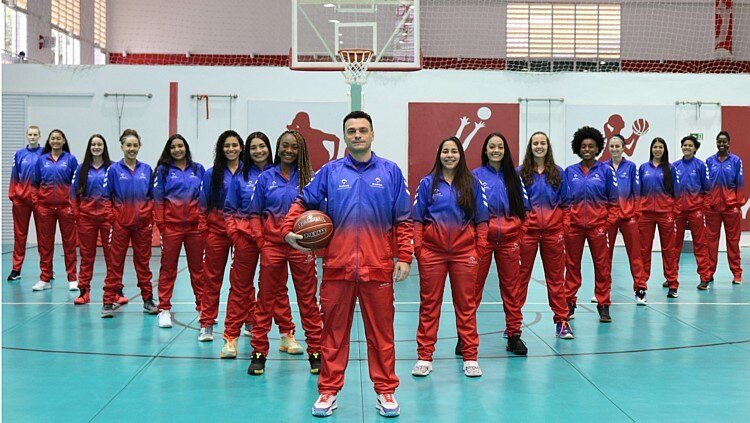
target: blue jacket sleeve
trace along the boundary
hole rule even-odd
[[[329,166],[324,166],[317,171],[309,184],[305,186],[302,192],[297,198],[302,201],[308,210],[313,209],[320,210],[328,196],[327,188],[327,184],[329,176]]]
[[[486,194],[485,193],[484,188],[481,184],[478,179],[475,179],[474,188],[474,192],[476,204],[476,208],[474,216],[474,225],[484,222],[488,222],[490,218]]]
[[[259,177],[253,189],[253,191],[247,212],[250,215],[262,215],[264,209],[266,204],[266,194],[265,190],[267,177],[263,172]]]
[[[430,188],[430,182],[427,176],[420,181],[415,198],[412,216],[414,221],[426,223],[426,220],[429,200],[430,196],[429,192]]]
[[[396,196],[393,209],[393,219],[394,225],[402,222],[411,220],[412,214],[410,194],[408,188],[408,186],[401,170],[395,166],[394,177],[396,184],[395,190]]]

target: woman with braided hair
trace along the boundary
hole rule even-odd
[[[318,374],[321,367],[321,349],[322,321],[316,297],[317,287],[317,278],[315,258],[311,252],[298,251],[285,242],[281,228],[293,202],[311,180],[313,173],[305,138],[297,131],[285,131],[277,140],[274,167],[261,173],[256,184],[250,207],[252,234],[261,249],[260,285],[255,312],[251,343],[253,350],[248,371],[249,375],[260,375],[264,373],[266,358],[269,352],[268,333],[279,296],[287,282],[286,271],[288,262],[291,271],[307,345],[308,358],[312,374]],[[283,342],[279,350],[286,351]],[[289,337],[293,339],[293,333],[289,333]]]

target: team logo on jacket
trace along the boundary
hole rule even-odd
[[[477,264],[477,261],[475,257],[474,256],[470,256],[468,262],[468,264],[473,265]]]
[[[143,180],[148,179],[146,175],[142,173],[140,175],[139,173],[138,179],[142,179]]]
[[[351,185],[349,185],[348,180],[344,178],[343,180],[342,178],[338,187],[339,190],[347,189],[351,189]]]
[[[372,187],[379,188],[384,188],[384,187],[381,182],[381,178],[377,177],[376,177],[374,181],[375,182],[372,182],[370,186]]]
[[[276,181],[274,179],[270,185],[269,189],[274,189],[278,187],[278,185]]]
[[[127,175],[123,173],[120,173],[119,175],[119,179],[121,180],[125,180],[128,179]]]

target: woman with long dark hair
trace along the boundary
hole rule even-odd
[[[252,231],[257,243],[262,244],[261,259],[260,285],[251,342],[253,350],[248,373],[252,375],[263,374],[269,349],[268,334],[278,298],[287,283],[287,265],[291,271],[307,345],[308,358],[312,374],[319,374],[321,366],[321,354],[322,320],[316,296],[317,290],[317,278],[315,258],[312,252],[300,252],[285,242],[281,228],[292,203],[312,178],[313,172],[305,138],[298,131],[284,131],[277,140],[274,167],[261,173],[256,184],[250,209]],[[280,350],[286,350],[283,338]],[[286,335],[292,337],[293,333]]]
[[[681,213],[680,202],[675,200],[678,190],[679,182],[675,167],[670,164],[666,140],[656,136],[651,143],[649,161],[639,166],[639,174],[641,193],[641,208],[642,214],[638,222],[639,231],[641,240],[641,252],[644,269],[644,276],[647,281],[650,276],[651,266],[651,253],[656,229],[658,225],[664,276],[668,285],[668,298],[678,298],[678,285],[679,287],[675,256],[676,252],[675,245],[675,219]]]
[[[480,305],[485,284],[494,253],[505,317],[505,332],[509,338],[507,349],[520,354],[518,343],[520,339],[522,319],[521,306],[518,302],[519,277],[520,245],[523,224],[528,206],[528,200],[513,161],[512,154],[505,136],[498,132],[494,132],[487,136],[482,147],[481,158],[482,167],[473,170],[473,174],[480,182],[483,187],[490,215],[487,247],[480,256],[476,287],[476,309]]]
[[[153,230],[153,220],[152,169],[148,164],[138,161],[137,157],[142,145],[140,136],[134,129],[125,129],[120,137],[120,142],[124,157],[121,161],[112,164],[107,170],[105,186],[105,193],[111,201],[111,216],[110,245],[111,263],[105,281],[103,305],[101,318],[114,318],[115,304],[126,304],[128,300],[123,291],[123,272],[128,247],[132,242],[133,260],[139,289],[144,303],[143,307],[144,313],[157,314],[158,310],[153,294],[151,280],[153,275],[150,269],[151,249]]]
[[[203,258],[203,237],[198,227],[200,211],[199,207],[200,187],[205,170],[202,164],[193,161],[189,145],[185,138],[179,134],[174,134],[168,138],[160,157],[154,175],[153,191],[154,197],[154,221],[159,230],[161,243],[161,262],[158,286],[159,296],[159,308],[158,326],[167,328],[172,326],[171,311],[171,300],[177,275],[177,269],[180,251],[184,243],[189,275],[196,303],[196,310],[200,311],[200,303],[202,286]]]
[[[616,177],[612,168],[596,160],[604,147],[604,138],[600,131],[591,127],[585,126],[576,130],[571,144],[573,152],[581,158],[581,162],[565,168],[564,177],[566,186],[565,203],[566,211],[565,215],[566,271],[566,292],[569,311],[569,320],[574,318],[578,291],[582,285],[581,272],[581,260],[583,255],[584,243],[588,243],[594,265],[595,281],[595,293],[600,323],[608,323],[612,321],[609,310],[611,303],[611,276],[609,254],[609,239],[608,232],[620,213]]]
[[[72,291],[78,290],[77,276],[76,239],[75,217],[70,202],[70,187],[74,173],[78,166],[77,158],[71,154],[67,139],[64,133],[58,129],[54,129],[49,134],[46,143],[36,164],[32,183],[34,187],[32,193],[33,202],[36,206],[37,230],[37,238],[41,273],[39,281],[32,286],[32,290],[39,291],[50,289],[53,275],[53,260],[56,226],[58,221],[62,239],[66,271],[68,278],[68,288]]]
[[[98,238],[101,243],[107,270],[111,266],[109,236],[111,226],[108,219],[111,212],[110,203],[105,193],[106,172],[111,164],[106,141],[102,135],[96,134],[89,138],[83,161],[76,169],[71,186],[70,194],[71,204],[77,225],[80,253],[80,267],[78,283],[79,296],[74,300],[74,304],[86,304],[90,302],[90,283],[92,278]]]
[[[478,338],[476,322],[476,285],[479,260],[487,247],[487,237],[489,213],[481,184],[468,169],[461,141],[454,136],[443,140],[439,145],[433,167],[429,174],[420,181],[413,210],[415,251],[418,262],[420,281],[420,302],[419,323],[417,332],[418,360],[411,372],[416,376],[427,376],[432,370],[432,358],[436,342],[445,281],[449,273],[458,334],[462,345],[463,365],[465,375],[469,377],[480,377],[482,373],[477,361]]]
[[[200,324],[201,328],[198,341],[205,342],[213,341],[213,325],[218,317],[219,297],[221,287],[232,241],[227,232],[227,226],[223,212],[226,197],[233,176],[242,171],[242,164],[240,158],[244,143],[240,135],[231,129],[221,133],[215,145],[213,166],[205,172],[201,188],[200,201],[200,229],[203,234],[205,245],[203,276],[203,287],[201,299]]]
[[[631,272],[636,303],[640,305],[646,305],[647,277],[644,272],[641,244],[638,222],[641,215],[639,171],[635,163],[626,159],[623,155],[625,141],[621,135],[617,134],[609,139],[608,148],[611,158],[604,163],[613,169],[617,179],[620,214],[610,227],[608,235],[610,247],[609,251],[610,263],[613,259],[614,247],[618,229],[622,234],[628,257]]]
[[[568,321],[568,309],[566,305],[565,276],[566,255],[565,257],[564,218],[563,206],[566,187],[562,168],[556,165],[548,135],[543,132],[535,132],[531,136],[527,145],[523,161],[519,171],[531,204],[531,209],[527,214],[524,234],[521,242],[519,287],[517,304],[519,312],[525,304],[532,272],[538,249],[541,256],[544,272],[549,304],[552,311],[556,337],[563,339],[573,339],[574,335]],[[514,344],[509,337],[510,351],[527,353],[527,348],[519,338]]]
[[[253,132],[247,138],[242,157],[242,171],[235,174],[230,184],[223,210],[228,234],[233,243],[234,249],[233,258],[229,278],[231,287],[229,293],[225,322],[224,337],[225,343],[220,356],[224,358],[237,358],[237,341],[244,321],[245,326],[244,333],[249,336],[254,325],[256,309],[255,288],[253,282],[261,248],[264,242],[263,237],[255,238],[251,228],[250,216],[251,202],[258,178],[262,171],[272,167],[271,143],[267,136],[261,132]],[[274,312],[274,319],[279,327],[283,349],[287,352],[294,354],[301,354],[303,350],[290,334],[294,332],[295,326],[292,320],[291,311],[286,285],[279,291]],[[286,268],[282,278],[287,279]]]

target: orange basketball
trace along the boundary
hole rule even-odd
[[[293,232],[304,237],[298,241],[298,245],[314,250],[324,248],[329,244],[332,238],[334,231],[333,225],[331,219],[323,212],[316,210],[310,210],[301,214],[294,224]]]

